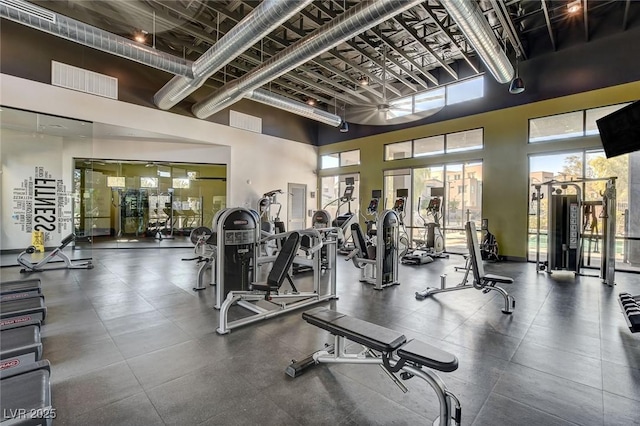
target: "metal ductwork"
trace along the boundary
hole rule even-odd
[[[279,52],[254,70],[228,84],[205,99],[193,106],[192,111],[199,118],[205,118],[235,103],[248,93],[268,82],[290,71],[339,44],[388,19],[422,2],[424,0],[370,0],[361,2],[356,5],[320,28]]]
[[[442,5],[454,21],[473,47],[487,68],[497,81],[504,84],[510,82],[514,76],[514,68],[506,55],[478,4],[476,0],[441,0]]]
[[[7,19],[83,45],[144,64],[173,74],[193,78],[191,61],[185,60],[122,37],[70,18],[61,15],[21,0],[0,0],[0,16]]]
[[[341,124],[342,120],[340,116],[328,112],[308,105],[300,102],[294,101],[283,96],[275,94],[263,89],[256,89],[245,94],[245,98],[296,114],[300,116],[306,117],[332,126],[337,127]]]
[[[273,31],[312,2],[312,0],[263,0],[255,9],[228,32],[213,46],[193,63],[193,79],[181,76],[176,76],[172,79],[154,95],[154,102],[161,109],[169,109],[175,105],[204,84],[206,80],[239,55]]]

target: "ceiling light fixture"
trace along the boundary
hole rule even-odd
[[[146,41],[146,36],[148,33],[148,32],[143,30],[139,30],[134,33],[134,40],[137,42],[141,43],[145,43]]]
[[[519,75],[519,54],[516,58],[516,71],[515,78],[510,82],[509,91],[512,94],[519,94],[525,91],[525,85],[523,80]]]
[[[316,105],[316,101],[314,99],[310,98],[307,100],[307,104],[311,106],[312,106]]]
[[[339,127],[339,131],[342,133],[346,133],[349,131],[349,127],[347,122],[346,121],[346,104],[343,104],[342,111],[343,109],[343,118],[341,122]]]
[[[358,83],[363,86],[368,86],[369,84],[369,77],[365,76],[366,75],[361,75],[358,79]]]
[[[581,0],[576,0],[569,2],[567,5],[567,9],[569,13],[570,14],[574,14],[580,11],[582,7]]]

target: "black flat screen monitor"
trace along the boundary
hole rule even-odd
[[[609,158],[628,153],[640,150],[640,101],[636,101],[631,104],[624,107],[606,116],[596,120],[606,157]]]

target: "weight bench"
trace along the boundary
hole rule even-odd
[[[0,305],[0,330],[26,325],[39,324],[44,321],[46,314],[46,308],[44,304],[44,296],[30,298],[1,302]]]
[[[474,222],[468,221],[465,226],[467,245],[469,253],[465,265],[465,274],[460,284],[452,287],[446,287],[446,275],[441,275],[441,284],[440,288],[428,287],[423,291],[414,293],[417,300],[422,300],[434,294],[468,289],[473,288],[480,290],[485,294],[491,291],[496,291],[502,295],[504,299],[504,309],[501,310],[505,314],[512,314],[515,307],[515,299],[502,288],[495,285],[499,283],[510,284],[514,282],[512,278],[493,274],[486,274],[484,271],[483,263],[477,238],[477,234]],[[468,284],[468,277],[471,270],[473,273],[473,280],[472,284]]]
[[[633,296],[628,293],[620,293],[618,301],[623,312],[624,317],[631,332],[633,333],[640,332],[640,295]]]
[[[297,377],[309,367],[319,363],[374,364],[380,365],[393,381],[406,393],[407,389],[394,373],[401,372],[400,379],[407,380],[416,376],[426,381],[436,392],[440,405],[440,416],[435,420],[434,425],[446,426],[451,424],[460,425],[461,417],[461,407],[458,399],[446,387],[444,383],[433,370],[448,372],[456,370],[459,364],[456,356],[426,343],[414,339],[408,341],[404,334],[378,325],[325,308],[316,308],[302,314],[302,318],[309,323],[329,332],[335,336],[334,344],[299,361],[293,361],[284,372],[291,377]],[[358,353],[346,353],[347,340],[363,345],[363,350]]]
[[[42,356],[42,346],[40,334],[40,327],[36,324],[2,331],[0,341],[0,370],[8,369],[35,362],[40,360]]]
[[[0,283],[0,302],[8,301],[40,296],[42,292],[41,287],[41,280],[37,277],[32,279],[7,281]]]
[[[55,409],[51,405],[50,374],[50,363],[46,360],[0,371],[0,403],[3,413],[2,423],[9,425],[51,425],[56,415]]]

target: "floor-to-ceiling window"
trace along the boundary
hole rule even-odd
[[[397,195],[396,190],[406,188],[409,192],[405,213],[405,225],[410,239],[413,245],[422,243],[425,238],[426,223],[437,222],[444,235],[446,252],[463,253],[467,250],[464,229],[464,224],[469,220],[476,222],[479,229],[482,216],[482,161],[469,162],[445,164],[409,169],[385,170],[384,175],[384,193],[387,200],[387,208],[391,208]],[[434,197],[439,199],[441,208],[437,211],[428,211],[429,202]]]

